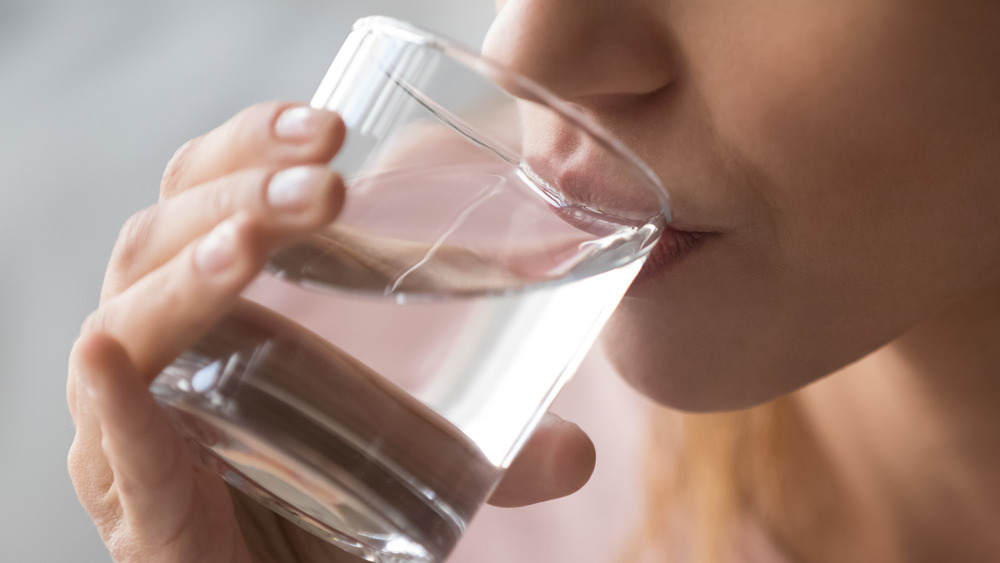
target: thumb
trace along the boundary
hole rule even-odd
[[[488,502],[493,505],[503,507],[523,506],[566,496],[579,490],[589,479],[594,469],[596,458],[595,448],[589,437],[575,424],[565,421],[551,413],[546,413],[543,419],[505,474],[503,479]]]

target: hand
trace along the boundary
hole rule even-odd
[[[172,159],[162,181],[160,202],[132,217],[122,230],[107,271],[99,308],[86,320],[70,357],[67,398],[77,432],[69,454],[69,471],[79,497],[116,561],[179,562],[352,561],[346,554],[279,517],[226,486],[218,475],[198,462],[147,390],[154,377],[233,306],[243,288],[258,274],[271,250],[307,236],[335,218],[343,201],[343,182],[326,165],[342,144],[345,127],[336,115],[283,103],[267,103],[247,109],[217,129],[183,146]],[[492,500],[503,507],[527,504],[572,493],[588,479],[594,463],[593,446],[576,426],[548,416],[514,464]]]

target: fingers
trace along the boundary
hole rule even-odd
[[[134,215],[122,229],[113,251],[101,297],[102,302],[117,294],[136,280],[162,264],[193,239],[204,234],[216,224],[240,210],[245,210],[266,220],[276,218],[309,223],[318,214],[332,219],[342,202],[342,181],[337,174],[326,169],[326,164],[340,148],[346,131],[342,120],[334,113],[289,103],[271,102],[250,107],[214,130],[182,147],[168,165],[161,186],[161,203]]]
[[[194,238],[203,235],[216,224],[241,209],[266,219],[278,217],[293,221],[311,222],[318,213],[332,219],[342,203],[342,181],[336,173],[327,170],[326,164],[341,147],[345,132],[344,124],[335,113],[288,103],[271,102],[250,107],[216,129],[182,147],[168,165],[161,186],[161,203],[134,215],[124,226],[113,251],[101,297],[103,301],[115,295],[144,275],[162,264]]]
[[[239,297],[241,290],[259,271],[271,249],[284,237],[309,230],[310,226],[276,227],[240,212],[184,248],[162,266],[149,273],[120,294],[106,301],[86,322],[71,361],[68,397],[78,429],[70,455],[70,472],[79,496],[107,539],[122,524],[133,526],[131,535],[153,545],[170,540],[170,534],[204,514],[192,516],[192,503],[225,509],[228,498],[216,476],[198,470],[169,421],[146,390],[152,378],[223,315]]]
[[[275,228],[246,214],[242,213],[221,223],[206,235],[191,243],[164,265],[143,277],[120,294],[105,302],[85,323],[84,333],[93,330],[106,333],[122,344],[146,384],[175,357],[188,348],[234,304],[243,288],[258,274],[271,250],[295,232],[304,233],[310,230],[305,226],[293,229]]]
[[[504,507],[522,506],[562,497],[577,491],[589,480],[595,466],[596,456],[593,444],[589,438],[577,425],[563,420],[548,412],[531,437],[505,474],[503,479],[489,501],[492,505]]]
[[[343,181],[325,165],[343,142],[343,125],[335,114],[282,104],[263,104],[246,110],[226,124],[181,148],[169,166],[162,185],[162,203],[137,215],[123,230],[109,269],[101,306],[86,322],[71,358],[66,398],[78,430],[68,460],[75,489],[114,553],[116,545],[127,560],[149,560],[148,553],[125,543],[194,548],[205,545],[204,537],[219,538],[222,549],[237,545],[224,539],[239,536],[237,527],[224,534],[210,533],[204,523],[222,527],[233,516],[228,492],[216,475],[194,463],[186,445],[148,392],[150,380],[233,306],[243,288],[259,273],[270,251],[333,221],[343,200]],[[161,560],[193,560],[186,555]],[[203,560],[231,560],[207,555]]]
[[[69,467],[79,496],[96,521],[117,521],[117,501],[110,455],[102,450],[101,427],[118,426],[122,420],[130,420],[129,429],[143,432],[149,421],[139,424],[129,418],[138,416],[152,400],[144,390],[156,373],[214,322],[237,297],[240,290],[256,273],[268,250],[261,229],[244,215],[225,221],[208,234],[192,243],[166,264],[148,275],[124,292],[107,301],[87,319],[71,356],[67,398],[78,431],[70,452]],[[117,413],[101,423],[102,411]],[[108,387],[113,385],[123,385],[120,396]],[[92,395],[104,392],[105,401],[95,400]],[[139,398],[133,393],[137,388],[144,391]],[[82,383],[88,375],[92,383]]]
[[[241,211],[253,216],[261,225],[273,231],[285,229],[295,233],[303,227],[315,227],[331,221],[338,213],[343,203],[343,182],[339,174],[319,165],[304,165],[281,170],[255,169],[241,170],[183,192],[133,216],[123,228],[114,249],[101,299],[109,298],[170,259],[194,238],[203,235],[223,220]]]
[[[334,113],[286,102],[270,102],[252,106],[244,110],[219,127],[181,147],[167,165],[161,184],[161,199],[169,198],[191,187],[214,180],[245,168],[266,165],[281,167],[311,163],[326,163],[336,154],[343,142],[345,130],[342,120]]]
[[[79,493],[83,492],[92,500],[85,505],[98,522],[116,521],[124,516],[133,521],[142,522],[145,530],[169,532],[178,529],[190,511],[193,498],[191,473],[192,459],[180,437],[174,432],[165,412],[156,406],[123,347],[106,335],[92,331],[83,335],[75,346],[78,393],[85,394],[78,401],[86,404],[88,424],[79,427],[74,447],[78,456],[86,452],[90,461],[102,460],[96,467],[70,468]],[[93,483],[94,477],[106,483]],[[103,499],[96,498],[103,491]]]

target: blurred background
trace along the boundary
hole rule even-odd
[[[95,528],[77,502],[66,472],[66,455],[74,430],[64,402],[67,355],[84,317],[95,308],[105,264],[121,224],[134,212],[155,202],[161,171],[177,146],[220,123],[246,105],[269,99],[308,99],[354,19],[380,13],[419,23],[477,47],[493,16],[493,0],[175,0],[155,3],[132,0],[0,0],[0,268],[0,540],[0,560],[15,562],[109,561]],[[565,392],[568,415],[594,418],[594,408],[616,411],[613,423],[587,428],[598,444],[600,461],[594,483],[574,498],[524,510],[488,510],[476,520],[454,561],[612,562],[634,519],[637,475],[629,460],[640,442],[632,394],[612,377],[600,381],[580,377]],[[598,359],[589,360],[590,372],[607,372]],[[586,400],[595,393],[603,398],[597,407]]]

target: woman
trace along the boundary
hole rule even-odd
[[[634,285],[606,331],[605,345],[620,374],[653,400],[682,411],[746,411],[685,416],[679,463],[662,447],[650,450],[650,511],[642,547],[631,557],[665,558],[694,528],[696,557],[725,561],[767,557],[806,561],[1000,561],[1000,412],[1000,103],[1000,5],[988,0],[844,0],[832,3],[791,0],[510,0],[502,4],[485,46],[486,54],[539,80],[617,134],[650,163],[672,193],[676,230]],[[165,173],[161,202],[129,221],[113,254],[99,310],[87,320],[71,357],[68,396],[78,429],[69,465],[79,495],[117,559],[131,561],[321,560],[333,551],[229,493],[216,477],[196,464],[145,390],[147,382],[228,308],[262,265],[267,251],[334,218],[343,195],[340,180],[322,165],[336,153],[344,130],[336,116],[280,103],[250,107],[224,126],[182,147]],[[512,506],[567,494],[584,483],[593,464],[588,441],[571,425],[550,418],[526,450],[493,501]],[[658,431],[666,434],[678,421],[665,410]],[[547,451],[565,452],[558,463],[542,462]]]

